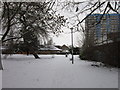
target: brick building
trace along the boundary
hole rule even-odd
[[[85,36],[84,51],[83,49],[84,53],[84,57],[85,59],[99,61],[104,63],[109,64],[116,66],[118,66],[119,63],[118,63],[120,59],[120,14],[93,14],[91,15],[86,19],[85,24]]]
[[[118,32],[120,32],[120,14],[104,14],[106,15],[98,14],[95,14],[91,15],[86,19],[85,24],[86,41],[87,45],[91,46],[91,45],[93,46],[103,44],[112,42],[111,38],[112,39],[116,39],[115,38],[117,39],[119,35],[118,36]]]

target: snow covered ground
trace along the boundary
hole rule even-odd
[[[78,56],[75,56],[75,64],[71,64],[70,57],[71,56],[66,57],[63,55],[54,55],[54,58],[52,57],[53,55],[40,55],[41,59],[33,59],[35,58],[31,55],[28,56],[24,55],[11,55],[13,56],[9,56],[7,59],[3,59],[4,69],[2,73],[2,88],[118,88],[118,69],[116,68],[98,67],[91,66],[92,62],[90,62],[79,60]]]

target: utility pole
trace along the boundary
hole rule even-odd
[[[72,64],[74,64],[74,60],[73,51],[73,28],[69,28],[71,29],[71,37],[72,49],[71,47],[72,53]]]

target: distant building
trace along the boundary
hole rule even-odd
[[[69,47],[65,45],[63,45],[62,47],[61,45],[62,52],[65,53],[69,53]]]
[[[92,15],[91,15],[86,19],[85,24],[85,33],[86,41],[86,45],[90,46],[99,45],[107,43],[113,42],[113,39],[120,40],[117,38],[120,38],[120,14],[104,14],[106,15],[100,14],[94,14]]]
[[[61,46],[59,45],[56,45],[54,46],[58,48],[61,49]]]
[[[58,48],[53,45],[47,45],[45,46],[40,48],[38,51],[39,54],[58,54],[62,52],[62,50]]]

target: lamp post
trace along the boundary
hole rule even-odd
[[[71,39],[72,49],[71,47],[72,53],[72,64],[74,64],[74,60],[73,51],[73,28],[69,28],[71,29]]]

